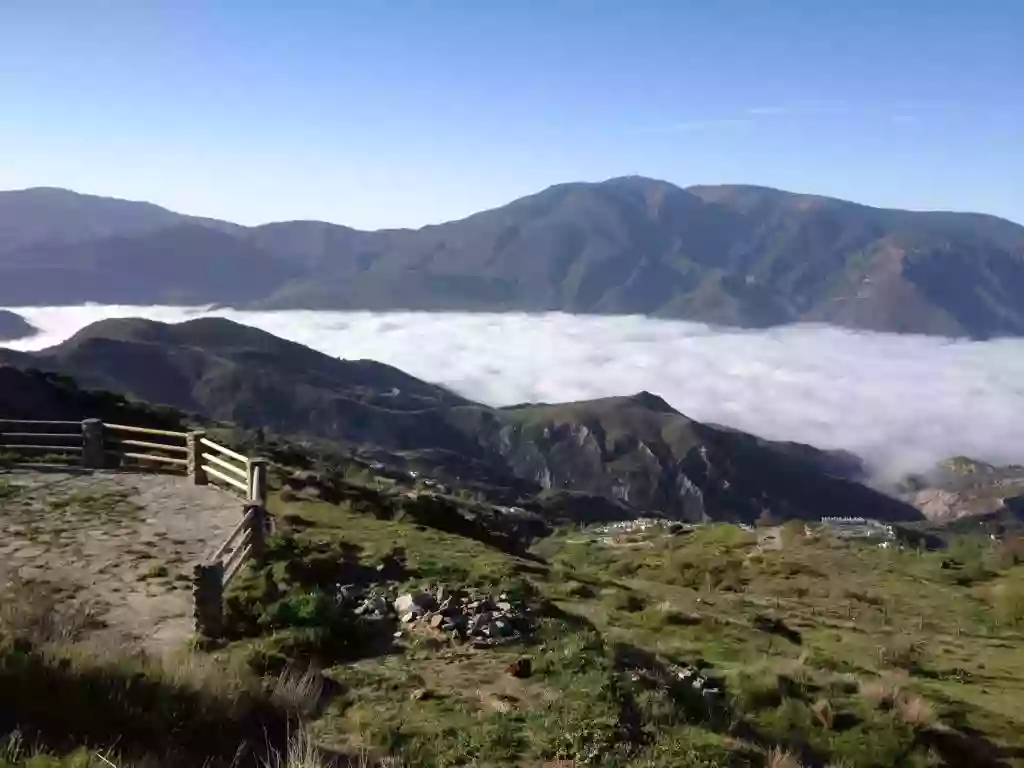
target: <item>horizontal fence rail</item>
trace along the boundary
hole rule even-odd
[[[97,419],[78,421],[0,419],[0,466],[7,464],[35,466],[77,464],[88,469],[136,469],[188,475],[196,485],[207,485],[212,480],[225,490],[238,494],[244,499],[243,514],[232,531],[211,553],[195,566],[193,585],[195,627],[198,634],[215,638],[223,634],[223,597],[225,589],[250,560],[261,561],[266,551],[266,536],[270,527],[267,511],[267,460],[248,457],[209,439],[204,431],[182,432],[103,422]]]
[[[3,463],[57,464],[76,463],[84,463],[83,456],[85,436],[83,422],[44,420],[26,420],[0,419],[0,457]]]
[[[195,450],[198,455],[195,460],[199,472],[206,476],[226,485],[231,489],[240,493],[246,498],[250,498],[252,489],[252,462],[250,458],[234,451],[209,439],[203,433],[196,433],[196,445]]]
[[[152,470],[187,473],[189,468],[188,455],[189,433],[128,425],[103,423],[105,454],[117,461],[119,466],[126,468],[130,466]]]

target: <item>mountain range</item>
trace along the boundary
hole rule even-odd
[[[315,221],[282,222],[253,227],[177,214],[151,204],[95,197],[52,188],[0,192],[0,306],[103,303],[200,305],[215,303],[247,308],[506,311],[557,311],[606,314],[642,314],[742,327],[762,327],[795,322],[821,322],[862,329],[982,338],[1024,334],[1024,226],[987,215],[878,209],[830,198],[741,185],[680,187],[644,177],[621,177],[598,183],[567,183],[457,221],[422,228],[368,231]]]
[[[72,377],[83,387],[107,390],[216,420],[290,436],[320,438],[334,446],[373,451],[394,465],[417,468],[441,479],[509,488],[526,497],[567,495],[561,507],[566,515],[631,517],[652,512],[683,520],[729,519],[751,522],[766,514],[778,519],[867,514],[887,520],[917,520],[922,516],[912,506],[859,484],[860,464],[855,457],[791,443],[770,442],[738,431],[693,421],[650,393],[583,402],[490,408],[373,361],[342,361],[264,332],[222,319],[206,317],[175,325],[135,319],[106,320],[87,327],[66,342],[34,354],[0,349],[0,362],[22,371],[37,370]],[[6,418],[54,418],[40,411],[33,386],[15,381],[0,393]],[[573,512],[572,494],[585,494],[582,512]]]

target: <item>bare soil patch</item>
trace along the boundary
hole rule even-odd
[[[217,488],[194,486],[188,478],[163,475],[106,473],[46,473],[13,471],[0,473],[0,532],[0,584],[13,580],[59,589],[63,597],[89,607],[97,619],[96,638],[156,653],[165,653],[183,644],[192,632],[191,568],[231,531],[242,513],[242,502]]]

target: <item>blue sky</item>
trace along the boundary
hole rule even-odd
[[[416,226],[466,215],[557,183],[639,173],[679,183],[754,183],[842,197],[874,205],[983,211],[1024,222],[1024,0],[959,3],[930,0],[808,2],[792,0],[494,0],[337,0],[333,2],[68,0],[0,0],[0,189],[45,185],[156,202],[174,209],[247,223],[313,217],[363,227]]]

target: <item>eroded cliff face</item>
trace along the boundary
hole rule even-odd
[[[1024,466],[996,466],[962,456],[951,458],[942,462],[926,475],[906,478],[898,494],[920,511],[929,521],[942,524],[973,517],[1007,516],[1024,519]]]
[[[813,519],[830,514],[862,514],[892,520],[912,520],[921,517],[912,507],[822,468],[837,466],[834,457],[807,447],[768,443],[746,434],[698,424],[669,409],[650,409],[647,402],[626,398],[602,413],[552,413],[552,419],[537,418],[536,411],[523,420],[517,412],[476,425],[479,444],[496,459],[504,462],[514,474],[552,491],[568,490],[603,496],[644,512],[687,521],[722,520],[753,521],[766,512],[777,518]],[[625,422],[637,425],[631,432],[620,429]]]

